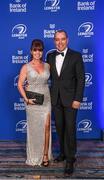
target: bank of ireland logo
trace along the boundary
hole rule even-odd
[[[60,0],[45,0],[44,5],[44,10],[50,10],[51,12],[55,12],[59,10],[60,10],[60,5],[59,7]]]
[[[87,1],[83,1],[85,2],[79,1],[77,3],[77,10],[80,11],[90,11],[95,10],[95,7],[96,1],[89,1],[91,2]]]
[[[94,34],[93,30],[94,26],[92,22],[86,22],[82,24],[78,27],[78,36],[91,37],[93,34],[94,36]]]
[[[88,87],[91,85],[92,85],[92,74],[90,73],[85,73],[85,86]]]
[[[11,0],[14,2],[12,3],[13,2],[9,3],[9,9],[10,13],[26,13],[27,11],[27,3],[22,3],[22,0]]]
[[[19,121],[16,125],[16,132],[19,132],[26,133],[27,128],[27,124],[26,120],[23,120]]]
[[[77,130],[81,132],[81,131],[86,133],[90,133],[88,132],[92,131],[92,126],[91,128],[92,124],[91,120],[87,119],[83,119],[85,120],[80,121],[78,124]]]
[[[27,29],[26,25],[22,24],[19,24],[15,25],[12,29],[12,37],[14,38],[23,39],[27,37],[27,32],[26,34]]]

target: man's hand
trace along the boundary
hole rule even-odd
[[[72,108],[77,109],[80,107],[80,102],[78,101],[73,101],[72,106]]]

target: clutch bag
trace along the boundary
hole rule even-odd
[[[26,93],[27,98],[30,99],[36,99],[33,101],[35,104],[42,105],[44,101],[44,94],[42,94],[35,92],[29,91],[25,91]]]

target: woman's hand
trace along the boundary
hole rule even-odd
[[[35,103],[35,99],[28,99],[28,101],[26,101],[27,105],[30,104],[30,105],[34,105]],[[34,101],[34,102],[33,103],[33,101]]]

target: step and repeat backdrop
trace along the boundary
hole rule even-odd
[[[0,140],[17,140],[24,141],[26,138],[26,129],[27,125],[26,120],[25,107],[23,99],[18,92],[17,85],[19,73],[21,66],[26,63],[30,60],[30,49],[31,41],[36,38],[39,38],[43,40],[45,45],[44,56],[44,62],[48,52],[55,48],[54,45],[53,39],[55,31],[61,29],[65,29],[67,31],[69,38],[69,47],[73,49],[82,53],[83,60],[85,67],[85,88],[83,100],[80,109],[78,113],[77,124],[77,139],[101,139],[101,127],[102,121],[100,124],[99,115],[102,120],[101,114],[99,112],[99,105],[101,105],[100,100],[98,106],[98,94],[99,90],[98,85],[99,85],[98,72],[100,60],[99,57],[100,51],[96,50],[100,48],[100,44],[97,44],[98,35],[101,33],[98,29],[99,19],[103,17],[97,17],[98,11],[100,16],[101,11],[97,9],[97,1],[93,0],[27,0],[2,0],[0,3],[0,20],[1,24],[0,41],[0,104]],[[57,138],[53,116],[52,119],[52,127],[53,139]]]

